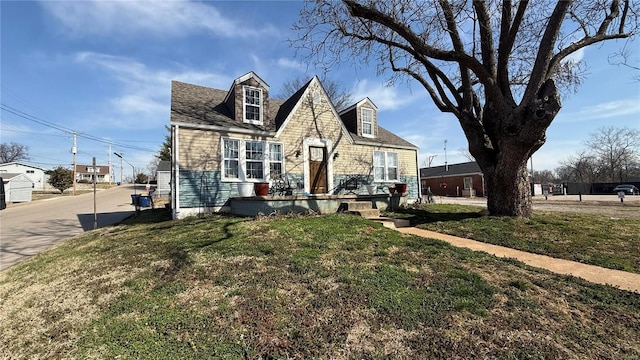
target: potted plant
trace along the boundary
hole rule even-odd
[[[397,183],[395,184],[395,188],[397,192],[397,193],[402,194],[406,193],[407,189],[407,183]]]
[[[238,183],[238,188],[239,196],[242,197],[248,197],[252,196],[254,188],[253,183],[249,182],[242,182]]]
[[[254,187],[255,195],[258,196],[267,196],[269,192],[269,182],[256,182],[258,183],[254,183]]]

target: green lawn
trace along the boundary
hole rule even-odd
[[[400,210],[389,215],[408,219],[417,227],[438,232],[544,255],[625,271],[640,273],[640,220],[628,218],[614,218],[602,215],[561,212],[546,212],[536,211],[531,219],[483,216],[483,207],[445,204],[429,204],[417,209],[412,208]]]
[[[88,232],[0,273],[0,358],[239,359],[319,358],[324,359],[450,359],[454,358],[549,359],[566,358],[631,359],[640,357],[640,295],[538,270],[516,262],[449,246],[444,242],[403,235],[361,218],[348,215],[308,216],[253,219],[215,216],[168,221],[163,210],[150,210],[123,225]]]

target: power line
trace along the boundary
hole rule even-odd
[[[140,147],[134,146],[97,137],[89,134],[77,132],[75,130],[61,126],[51,122],[26,113],[18,109],[2,103],[0,104],[0,108],[5,111],[20,117],[57,130],[70,134],[77,133],[77,136],[90,140],[98,142],[139,151],[155,153],[156,151]]]
[[[5,131],[19,133],[35,135],[42,136],[48,136],[57,137],[66,138],[68,137],[67,135],[47,134],[35,132],[18,130],[13,129],[1,128],[0,127],[0,131]]]

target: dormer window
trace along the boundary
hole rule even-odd
[[[373,122],[373,110],[371,109],[365,108],[361,108],[362,133],[362,136],[367,137],[374,137]]]
[[[243,97],[243,106],[244,112],[243,116],[244,122],[252,124],[261,125],[263,124],[262,97],[262,89],[246,86],[244,86],[243,89],[244,96]]]

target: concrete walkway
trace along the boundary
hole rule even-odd
[[[604,268],[572,261],[554,258],[543,255],[534,254],[505,247],[439,233],[427,230],[420,229],[413,227],[400,227],[395,230],[403,233],[417,235],[422,237],[436,239],[445,241],[457,247],[461,247],[468,248],[475,251],[483,251],[498,257],[514,258],[531,266],[545,269],[560,274],[571,275],[595,283],[614,286],[624,290],[640,293],[640,274],[632,273]]]

